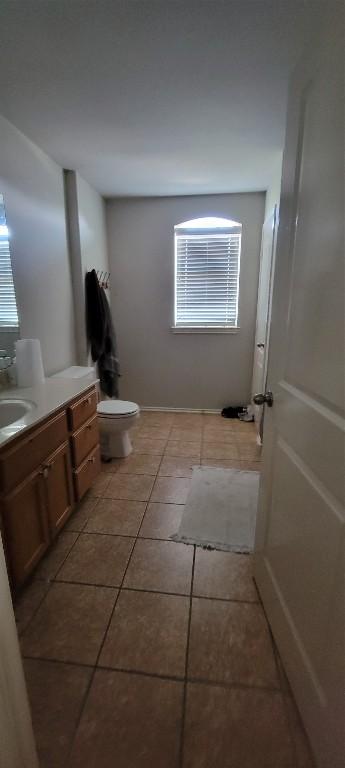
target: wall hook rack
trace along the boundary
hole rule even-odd
[[[108,290],[110,287],[110,272],[105,271],[101,270],[96,270],[96,273],[99,284],[104,290]]]

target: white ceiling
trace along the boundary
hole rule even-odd
[[[171,195],[259,190],[266,189],[280,157],[283,144],[288,76],[309,36],[311,23],[320,4],[314,0],[1,0],[0,23],[0,111],[62,166],[76,170],[104,195]]]

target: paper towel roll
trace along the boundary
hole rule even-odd
[[[20,339],[15,343],[16,355],[17,383],[19,387],[31,387],[44,381],[44,372],[42,360],[40,340],[36,339]]]

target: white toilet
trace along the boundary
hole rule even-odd
[[[129,434],[129,430],[134,426],[140,415],[140,410],[138,405],[132,402],[112,399],[99,401],[97,408],[100,431],[101,455],[106,459],[127,457],[132,451],[132,446]]]

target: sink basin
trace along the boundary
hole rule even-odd
[[[0,429],[12,424],[22,418],[23,416],[34,408],[34,403],[26,400],[10,398],[12,399],[0,399]]]

